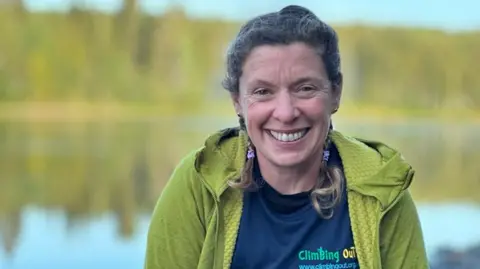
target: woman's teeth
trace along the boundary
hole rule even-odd
[[[276,139],[283,142],[292,142],[298,140],[304,136],[306,134],[307,130],[308,129],[304,129],[304,130],[298,132],[292,133],[284,133],[280,132],[270,131],[271,135]]]

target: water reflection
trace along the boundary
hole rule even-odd
[[[477,228],[480,221],[480,206],[476,206],[472,204],[462,203],[442,203],[430,204],[428,203],[419,205],[419,211],[426,240],[426,246],[432,255],[439,248],[451,248],[460,251],[464,251],[475,246],[480,245],[480,229]]]
[[[235,123],[235,119],[210,121],[208,125],[198,125],[194,118],[184,121],[170,121],[63,123],[30,123],[8,122],[0,123],[0,206],[0,268],[74,268],[141,268],[144,248],[144,237],[150,213],[159,194],[173,168],[181,157],[191,149],[199,146],[208,132]],[[480,210],[475,206],[480,200],[480,169],[478,165],[480,158],[480,125],[451,125],[423,122],[390,125],[344,121],[338,120],[336,127],[359,136],[382,140],[400,149],[417,170],[417,177],[413,186],[413,193],[417,201],[430,204],[421,207],[420,212],[430,254],[439,246],[465,247],[480,242],[480,234],[473,229],[475,223],[480,223]],[[446,222],[451,232],[444,232]],[[455,201],[467,201],[467,205],[459,204]]]
[[[69,268],[73,269],[96,268],[114,268],[121,269],[142,268],[144,254],[145,236],[148,227],[149,215],[145,214],[138,215],[134,218],[135,230],[126,238],[119,236],[118,231],[122,224],[114,214],[107,213],[97,216],[92,216],[86,221],[80,221],[70,225],[66,214],[59,210],[46,210],[35,207],[25,207],[20,217],[23,223],[22,231],[14,252],[0,252],[0,269],[38,269],[42,268],[57,269]],[[474,223],[480,223],[480,208],[465,204],[452,205],[444,204],[419,204],[419,212],[423,228],[425,232],[425,239],[429,257],[433,259],[439,256],[435,253],[443,246],[449,246],[461,251],[480,243],[480,232]],[[456,216],[447,221],[446,216]],[[449,232],[445,232],[445,227],[449,227]]]
[[[135,222],[136,230],[126,239],[118,235],[117,227],[121,224],[115,215],[106,213],[100,216],[93,216],[83,222],[77,222],[74,226],[70,226],[66,214],[59,210],[45,210],[35,207],[25,207],[21,215],[23,226],[19,241],[14,252],[5,254],[0,251],[0,269],[58,269],[69,268],[76,269],[93,268],[117,268],[121,269],[142,268],[145,240],[144,235],[148,226],[148,215],[136,218]]]
[[[338,121],[338,125],[341,130],[345,130],[350,134],[371,139],[378,139],[400,150],[408,161],[415,167],[416,175],[414,183],[412,187],[416,200],[429,201],[457,201],[480,202],[480,165],[480,124],[460,124],[444,123],[416,120],[409,122],[391,124],[385,123],[379,124],[362,122],[358,123],[347,121]]]

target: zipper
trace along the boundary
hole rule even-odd
[[[217,212],[216,216],[217,220],[215,238],[215,244],[218,245],[218,237],[219,219],[220,221],[219,212],[219,199],[215,194],[215,193],[212,188],[205,180],[201,174],[197,172],[197,175],[200,180],[202,184],[207,190],[213,199],[214,201],[214,209],[212,209],[217,211]],[[213,268],[217,268],[216,266],[217,260],[216,262],[217,252],[217,247],[215,247],[213,259]],[[211,219],[210,220],[206,220],[205,227],[208,227],[208,223]],[[198,269],[198,265],[197,263],[197,267]]]
[[[217,219],[215,237],[215,247],[213,259],[213,268],[211,269],[223,268],[223,264],[219,268],[217,262],[217,261],[219,254],[218,252],[220,251],[218,247],[219,243],[219,233],[221,222],[221,218],[222,218],[220,210],[220,198],[228,188],[228,183],[224,183],[221,187],[217,196],[212,188],[205,180],[201,175],[202,174],[198,173],[197,174],[203,184],[214,200],[215,208],[217,211],[217,215],[216,217]],[[234,178],[239,176],[235,174],[227,178],[228,179],[224,182],[227,182]]]
[[[220,198],[228,188],[228,186],[229,186],[227,182],[234,178],[239,176],[235,174],[229,177],[228,177],[224,184],[223,184],[219,190],[218,200],[216,196],[217,216],[217,226],[215,238],[215,245],[216,243],[214,254],[214,265],[213,269],[222,268],[224,267],[225,244],[225,242],[222,250],[221,264],[219,266],[217,263],[218,258],[220,250],[218,247],[219,245],[219,235],[220,225],[224,225],[226,224],[222,222],[223,220],[223,214],[221,214],[220,202]],[[225,233],[225,227],[223,227],[223,232]],[[224,236],[225,239],[225,234]]]
[[[377,260],[379,264],[379,269],[382,269],[382,261],[380,247],[380,229],[381,223],[384,217],[399,201],[403,196],[404,192],[405,194],[405,189],[401,191],[400,191],[390,205],[383,210],[381,210],[379,219],[377,223],[377,231],[376,240],[375,240],[378,247],[377,256]],[[411,168],[407,171],[407,175],[406,180],[410,182],[413,177],[415,171]]]

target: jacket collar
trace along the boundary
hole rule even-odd
[[[332,142],[336,145],[342,160],[346,182],[347,190],[357,192],[363,195],[372,196],[379,200],[383,208],[388,207],[395,199],[399,195],[410,186],[414,173],[410,165],[405,161],[400,152],[381,142],[361,139],[347,136],[336,130],[331,130]],[[226,188],[228,180],[234,179],[239,177],[245,161],[247,149],[247,134],[238,128],[227,128],[213,134],[206,139],[205,144],[197,156],[196,163],[197,172],[201,175],[205,182],[214,192],[218,199]]]

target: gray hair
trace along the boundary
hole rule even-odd
[[[245,23],[227,50],[226,71],[226,75],[222,83],[223,87],[231,93],[239,93],[239,80],[242,74],[242,68],[246,59],[255,47],[263,45],[287,45],[296,42],[303,42],[310,46],[316,51],[323,61],[326,69],[329,81],[335,90],[342,82],[342,74],[340,68],[340,56],[338,44],[338,38],[334,29],[322,21],[313,13],[309,10],[303,7],[294,5],[290,5],[277,12],[268,13],[253,18]]]

